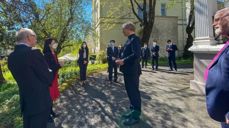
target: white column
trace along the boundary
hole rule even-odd
[[[212,23],[213,23],[213,17],[217,9],[217,1],[215,0],[195,0],[195,39],[194,44],[197,45],[215,44],[216,43],[214,39]]]
[[[225,0],[224,5],[225,7],[229,7],[229,0]]]
[[[189,50],[193,52],[194,54],[194,80],[190,80],[190,88],[191,88],[203,94],[205,89],[205,82],[203,78],[205,69],[212,59],[216,52],[220,49],[221,45],[215,45],[217,44],[215,40],[214,41],[213,27],[212,25],[213,21],[213,17],[215,13],[217,10],[217,0],[195,0],[195,41],[194,39],[193,45]]]

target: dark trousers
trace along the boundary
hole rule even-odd
[[[112,63],[108,63],[108,70],[109,76],[109,80],[112,81],[113,73],[113,68],[114,70],[114,81],[117,81],[117,65],[115,63],[111,62]]]
[[[134,110],[141,111],[141,100],[139,88],[139,74],[135,73],[137,74],[125,74],[124,72],[124,79],[125,87],[130,103],[130,105]]]
[[[223,128],[229,128],[229,125],[223,122],[222,121],[221,126]]]
[[[31,116],[23,116],[23,117],[24,123],[23,121],[24,128],[47,128],[49,113],[50,115],[50,111],[46,110],[48,111],[45,111],[39,114]]]
[[[147,63],[148,59],[142,58],[142,68],[147,67]]]
[[[87,64],[82,64],[84,63],[80,64],[79,63],[80,73],[80,79],[81,81],[85,81],[86,80],[86,76]]]
[[[171,70],[173,70],[173,67],[176,71],[177,69],[176,60],[175,56],[169,56],[168,58],[170,69]]]
[[[154,71],[155,68],[158,69],[158,57],[154,56],[156,57],[152,57],[152,68]]]

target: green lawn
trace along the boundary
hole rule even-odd
[[[193,64],[193,59],[192,58],[186,59],[180,58],[176,58],[176,62],[179,68],[180,65],[180,67],[187,66],[192,66]],[[159,63],[158,61],[159,65],[160,66],[168,66],[168,60],[165,56],[164,58],[159,58]],[[148,62],[151,66],[151,60],[148,60]]]

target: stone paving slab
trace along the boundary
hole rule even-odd
[[[143,113],[139,124],[129,127],[123,126],[122,121],[120,117],[127,108],[129,103],[123,84],[123,78],[121,74],[119,74],[118,83],[114,83],[110,84],[107,80],[107,73],[105,72],[94,74],[88,78],[88,85],[82,86],[77,83],[61,94],[61,97],[55,105],[55,111],[61,114],[61,116],[55,119],[55,124],[57,128],[219,128],[219,124],[210,119],[206,112],[205,103],[205,99],[203,95],[199,95],[194,91],[189,89],[189,83],[193,78],[193,70],[190,68],[179,69],[178,72],[170,72],[164,66],[157,71],[152,71],[150,68],[144,69],[140,79],[140,86],[142,101],[142,107]]]

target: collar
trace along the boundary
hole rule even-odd
[[[19,42],[21,43],[17,43],[16,45],[23,45],[28,47],[32,47],[31,46],[23,42]]]
[[[128,36],[128,39],[130,39],[136,35],[134,34],[132,34]]]

